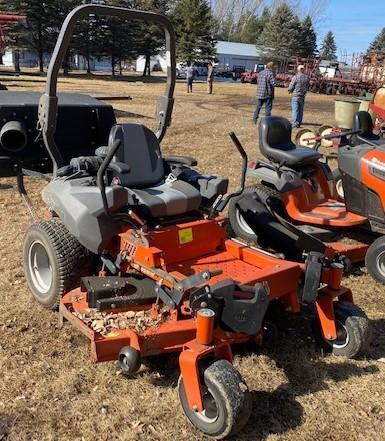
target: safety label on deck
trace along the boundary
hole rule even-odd
[[[188,229],[179,230],[179,243],[181,244],[185,244],[193,241],[193,232],[192,228],[186,228]]]

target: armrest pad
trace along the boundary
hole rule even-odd
[[[111,162],[109,166],[108,165],[108,169],[112,170],[117,173],[123,174],[127,174],[130,172],[131,168],[126,164],[122,162]]]
[[[168,157],[164,157],[164,161],[168,163],[185,165],[188,166],[193,167],[197,165],[198,164],[197,160],[191,157],[183,156],[166,156]]]

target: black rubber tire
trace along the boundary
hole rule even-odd
[[[211,419],[201,413],[196,412],[189,408],[185,391],[182,377],[179,378],[178,387],[178,392],[181,405],[185,415],[193,426],[205,434],[216,439],[221,439],[232,436],[240,431],[247,422],[250,416],[252,404],[251,397],[246,384],[238,371],[226,360],[216,360],[203,371],[203,381],[209,395],[214,401],[216,408],[215,413]]]
[[[241,215],[238,208],[238,203],[242,198],[246,194],[253,194],[260,195],[264,197],[276,198],[280,200],[280,195],[278,191],[272,188],[262,184],[259,184],[255,186],[250,186],[245,188],[243,193],[239,196],[231,199],[228,212],[229,220],[234,236],[238,237],[248,242],[258,243],[258,236],[254,233],[245,229],[240,220]]]
[[[27,282],[32,294],[39,303],[44,307],[51,310],[56,310],[59,304],[61,297],[67,292],[79,286],[81,277],[89,275],[92,267],[92,257],[82,245],[68,231],[61,221],[57,219],[46,221],[41,221],[31,225],[25,234],[23,248],[23,264]],[[39,282],[33,272],[30,253],[33,247],[40,247],[46,254],[51,273],[49,286],[45,291],[39,288]]]
[[[385,285],[385,236],[380,236],[370,245],[367,252],[365,257],[365,261],[366,267],[370,275],[378,282]],[[383,268],[381,268],[381,263],[383,264]]]
[[[337,168],[332,170],[333,177],[334,179],[335,185],[339,199],[344,200],[344,192],[342,182],[342,175],[339,169],[340,168]]]
[[[314,325],[315,338],[319,341],[326,351],[332,353],[337,356],[343,356],[349,358],[356,358],[365,354],[371,342],[372,336],[372,332],[370,322],[363,310],[353,303],[346,301],[336,301],[334,304],[334,309],[337,326],[337,334],[339,334],[339,340],[333,342],[324,339],[317,319]]]

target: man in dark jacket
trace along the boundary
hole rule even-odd
[[[303,118],[304,106],[306,93],[308,92],[309,86],[309,80],[308,76],[304,73],[305,65],[299,65],[297,69],[298,73],[293,77],[289,86],[288,90],[292,95],[292,128],[298,128],[301,126]]]
[[[276,85],[276,80],[273,72],[274,62],[270,62],[266,64],[266,68],[258,74],[257,95],[257,102],[256,109],[253,116],[253,123],[256,124],[259,116],[260,111],[263,105],[265,105],[265,116],[270,116],[274,97],[274,89]]]

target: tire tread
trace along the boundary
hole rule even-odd
[[[50,243],[54,252],[58,265],[58,273],[53,275],[57,282],[57,289],[55,297],[48,305],[42,304],[45,308],[56,310],[59,305],[61,297],[67,292],[75,288],[78,284],[81,277],[87,274],[91,267],[90,262],[90,256],[88,252],[67,229],[60,220],[55,218],[47,221],[43,220],[32,225],[27,232],[24,241],[26,244],[28,237],[36,231],[43,234]]]

